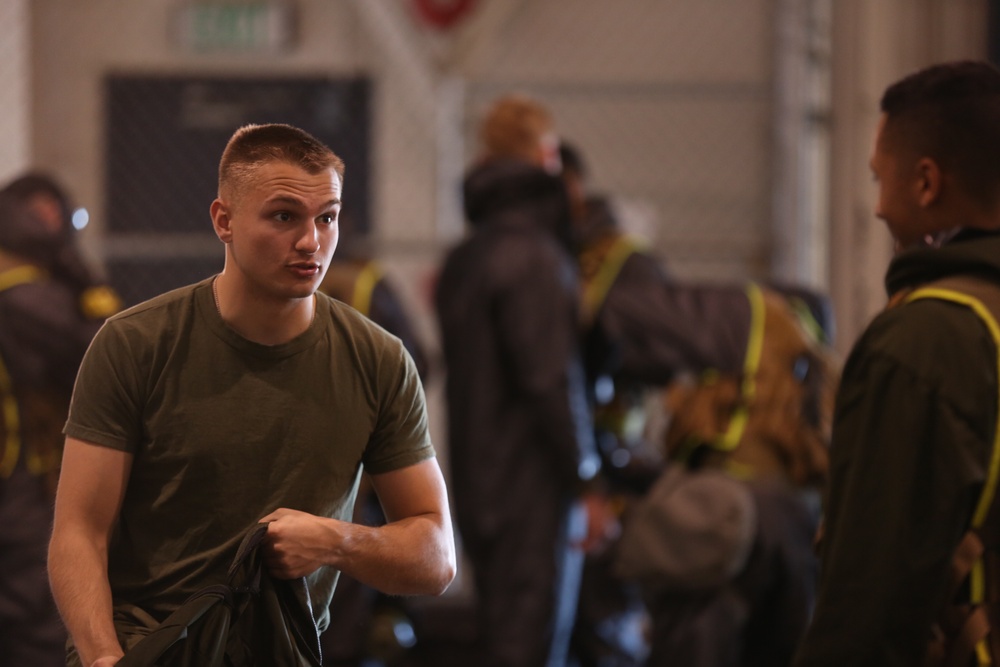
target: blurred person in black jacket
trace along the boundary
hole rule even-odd
[[[68,269],[66,237],[59,228],[48,223],[13,192],[0,192],[0,408],[0,569],[0,651],[4,664],[44,667],[65,664],[65,632],[49,590],[46,568],[46,552],[52,519],[52,501],[61,453],[62,433],[76,372],[90,340],[103,321],[80,299],[84,290]]]
[[[571,232],[569,199],[559,173],[558,143],[549,111],[536,101],[517,94],[496,99],[479,127],[483,156],[468,171],[463,186],[464,206],[472,233],[448,253],[437,285],[436,304],[446,364],[451,472],[457,522],[474,574],[483,666],[563,667],[573,624],[584,547],[604,529],[597,517],[587,530],[586,489],[598,470],[578,343],[577,281],[569,247]]]
[[[680,374],[712,368],[731,373],[740,371],[745,349],[750,306],[739,288],[699,288],[678,283],[666,271],[663,261],[649,250],[644,242],[621,227],[610,199],[590,192],[588,166],[576,146],[564,141],[560,144],[561,171],[571,198],[574,247],[580,271],[581,329],[590,397],[593,405],[595,438],[602,461],[602,477],[609,505],[620,511],[643,494],[663,471],[662,447],[656,439],[657,421],[666,415],[650,413],[651,399]],[[643,663],[649,639],[643,636],[646,612],[636,584],[613,575],[614,549],[588,554],[584,568],[573,646],[573,660],[581,667],[632,667]]]
[[[996,664],[1000,657],[998,617],[997,471],[998,441],[998,320],[1000,307],[1000,70],[989,62],[966,61],[934,64],[892,83],[883,92],[869,165],[879,191],[874,214],[885,223],[897,247],[884,279],[889,302],[856,341],[845,364],[832,431],[830,477],[824,498],[824,529],[819,548],[821,567],[816,611],[795,660],[796,667]]]

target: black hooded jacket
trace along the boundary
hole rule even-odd
[[[891,308],[876,317],[855,345],[843,371],[835,413],[824,537],[820,549],[822,567],[816,612],[796,663],[797,667],[915,665],[920,663],[931,634],[931,625],[945,604],[951,560],[969,522],[987,476],[998,417],[997,347],[986,326],[970,308],[940,299],[920,299]],[[885,281],[890,295],[951,276],[969,276],[1000,284],[1000,235],[966,231],[940,248],[914,248],[894,258]]]
[[[464,203],[473,233],[449,253],[443,268],[435,297],[447,370],[450,456],[456,512],[461,530],[484,536],[542,506],[565,503],[576,493],[579,482],[596,472],[596,461],[577,339],[576,277],[568,250],[569,205],[562,181],[529,164],[512,161],[490,161],[471,170],[464,184]]]

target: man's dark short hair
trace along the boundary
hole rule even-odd
[[[1000,77],[1000,70],[987,62],[977,61],[959,61],[931,66],[905,77],[887,88],[881,100],[880,108],[887,118],[884,133],[892,149],[915,158],[928,157],[934,160],[946,174],[953,176],[968,195],[984,207],[991,209],[1000,202]]]

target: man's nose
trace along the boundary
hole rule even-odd
[[[312,254],[318,251],[320,247],[319,232],[317,224],[313,221],[307,221],[295,247],[300,251]]]

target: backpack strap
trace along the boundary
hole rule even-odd
[[[715,444],[716,448],[722,451],[734,451],[743,437],[749,418],[749,411],[756,394],[756,380],[763,352],[766,317],[766,307],[764,295],[760,285],[750,281],[745,288],[751,311],[747,348],[744,358],[744,365],[740,391],[741,399],[730,418],[728,428],[718,439]]]
[[[1000,519],[997,490],[1000,479],[1000,422],[994,428],[992,448],[985,483],[975,507],[968,531],[958,546],[951,562],[951,601],[964,585],[968,584],[968,604],[950,604],[941,617],[928,653],[928,664],[964,667],[972,661],[981,666],[994,664],[994,658],[1000,658],[1000,636],[997,611],[1000,604]],[[967,276],[956,276],[925,285],[902,297],[901,301],[906,304],[919,299],[937,299],[959,304],[972,310],[983,323],[994,343],[996,353],[997,379],[1000,384],[1000,285]],[[1000,389],[996,416],[1000,420]]]
[[[371,308],[374,291],[377,285],[383,276],[383,272],[379,264],[373,260],[349,260],[334,262],[328,269],[320,288],[326,294],[347,304],[367,317],[371,317]]]
[[[3,448],[0,452],[0,478],[9,478],[14,470],[20,455],[21,447],[21,436],[20,409],[14,393],[13,383],[2,355],[0,355],[0,411],[4,432]],[[0,293],[20,285],[40,281],[45,275],[42,270],[32,265],[23,265],[0,272]]]
[[[640,250],[642,246],[638,240],[626,234],[615,234],[604,237],[584,250],[579,259],[582,283],[581,314],[585,325],[593,322],[604,303],[607,295],[629,257]]]
[[[361,269],[356,278],[352,293],[352,301],[351,305],[363,315],[370,318],[371,310],[372,298],[375,288],[383,274],[378,264],[374,261],[367,261]]]

